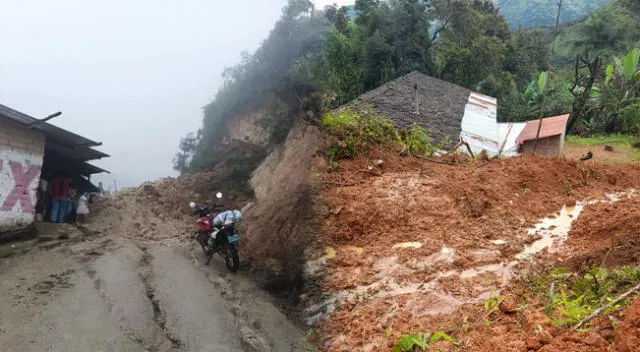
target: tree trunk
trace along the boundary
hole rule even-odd
[[[575,98],[572,106],[572,110],[566,128],[567,135],[573,128],[579,117],[583,115],[592,89],[601,72],[602,64],[602,60],[598,56],[592,61],[588,60],[588,55],[585,58],[577,55],[575,67],[575,80],[574,85],[571,91]],[[586,67],[589,71],[589,74],[583,77],[580,77],[579,70]],[[579,94],[575,94],[575,89],[580,86],[585,89]]]

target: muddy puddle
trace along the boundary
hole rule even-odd
[[[564,206],[557,215],[540,220],[534,227],[528,230],[528,234],[532,236],[537,236],[541,237],[530,245],[526,246],[524,250],[516,256],[516,260],[528,260],[533,259],[536,254],[546,251],[553,253],[559,250],[568,237],[569,232],[574,221],[576,221],[586,206],[599,203],[614,203],[624,199],[635,197],[637,193],[636,189],[631,191],[609,194],[606,195],[606,199],[578,202],[573,206]]]
[[[444,246],[438,251],[426,257],[412,259],[399,264],[397,256],[378,258],[372,266],[375,272],[371,283],[332,294],[322,302],[307,308],[308,324],[313,325],[323,316],[341,308],[345,304],[363,303],[378,299],[386,299],[410,295],[404,304],[411,306],[417,316],[447,314],[452,312],[462,305],[480,303],[485,301],[492,295],[496,294],[514,278],[520,275],[528,262],[535,261],[536,255],[545,251],[551,253],[561,250],[573,225],[587,205],[599,203],[611,203],[636,196],[639,192],[632,190],[627,192],[606,195],[604,199],[579,202],[572,206],[565,206],[557,213],[541,220],[527,232],[529,236],[534,236],[535,240],[526,245],[522,251],[510,258],[502,258],[500,249],[509,244],[508,241],[500,239],[489,241],[488,248],[477,248],[465,254],[483,265],[461,269],[454,266],[459,254],[453,246]],[[325,256],[313,261],[308,262],[308,269],[327,264],[331,259],[340,253],[332,248],[327,250]],[[425,246],[420,242],[395,243],[392,248],[397,251],[411,251]],[[408,282],[401,282],[400,276],[406,277],[414,274],[415,278]],[[367,255],[366,249],[358,248],[359,253]],[[429,268],[434,268],[434,272],[429,272]],[[342,250],[354,250],[346,247]]]

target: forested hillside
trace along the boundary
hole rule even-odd
[[[528,28],[549,26],[554,25],[557,11],[558,0],[495,0],[493,1],[509,24],[510,29],[514,29],[520,27]],[[604,5],[612,2],[612,0],[573,0],[569,1],[565,0],[563,4],[560,19],[561,23],[569,22],[582,19],[591,12],[600,8]],[[350,18],[354,19],[357,17],[354,4],[347,7]],[[388,3],[390,0],[384,0]]]
[[[540,90],[547,64],[547,56],[554,36],[551,28],[520,29],[510,30],[508,23],[492,0],[356,0],[356,21],[350,21],[348,9],[331,6],[317,10],[309,0],[290,0],[277,24],[256,52],[252,54],[244,53],[242,62],[224,71],[225,84],[205,109],[202,129],[182,140],[175,167],[182,172],[210,168],[220,160],[236,154],[219,147],[227,130],[223,122],[268,100],[270,117],[264,125],[270,134],[270,145],[277,145],[286,135],[299,111],[315,104],[336,107],[377,86],[413,71],[419,71],[498,98],[500,119],[518,121],[557,114],[573,112],[571,124],[583,133],[619,132],[640,133],[640,87],[637,67],[640,51],[633,51],[640,37],[640,4],[634,0],[617,0],[593,12],[584,20],[560,26],[553,62],[553,73],[547,93]],[[267,145],[262,151],[252,155],[252,165],[271,148]],[[569,1],[574,6],[582,1]]]
[[[514,29],[520,26],[526,28],[550,26],[554,24],[557,11],[558,0],[495,0],[499,8],[502,15],[506,18],[509,23],[510,27]],[[609,3],[613,0],[572,0],[568,1],[563,1],[563,5],[561,13],[561,19],[562,23],[582,19],[591,12],[600,8],[604,5]]]

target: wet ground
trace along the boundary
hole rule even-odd
[[[0,260],[0,339],[2,351],[288,351],[305,351],[311,349],[305,343],[303,331],[293,324],[277,307],[268,295],[241,274],[228,274],[221,260],[215,260],[206,268],[202,253],[190,244],[150,244],[103,236],[73,243],[64,244],[51,248],[38,248]]]

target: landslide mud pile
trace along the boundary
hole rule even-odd
[[[253,199],[249,199],[245,194],[234,194],[225,189],[212,189],[213,185],[226,184],[217,172],[186,175],[176,178],[169,178],[122,191],[115,195],[99,199],[92,206],[91,227],[97,231],[118,233],[128,238],[150,240],[191,240],[194,229],[194,217],[188,205],[191,200],[199,204],[209,204],[213,202],[215,193],[221,191],[224,195],[223,200],[217,203],[227,208],[241,209],[245,213],[241,228],[241,252],[243,263],[265,273],[267,278],[282,279],[283,290],[295,289],[299,295],[299,288],[290,285],[302,283],[307,251],[318,237],[318,231],[315,221],[314,199],[316,194],[312,171],[317,159],[316,155],[321,142],[321,134],[317,127],[299,120],[289,134],[284,144],[273,150],[252,174],[250,185],[253,192]]]
[[[595,251],[600,259],[607,250],[597,238],[609,238],[608,228],[619,229],[623,243],[636,243],[640,237],[631,224],[619,225],[619,221],[636,221],[638,199],[624,192],[640,187],[640,166],[587,164],[568,160],[526,156],[505,160],[450,166],[377,152],[369,157],[343,162],[339,171],[324,173],[322,198],[329,210],[321,226],[327,254],[312,264],[327,263],[325,282],[325,299],[308,310],[311,323],[320,324],[325,334],[321,344],[329,351],[357,350],[370,351],[386,351],[404,333],[460,330],[452,326],[474,326],[483,304],[496,292],[504,290],[535,265],[556,264],[558,250],[570,253],[562,259],[571,260],[572,252],[558,244],[569,235],[567,245],[586,242],[576,256]],[[466,338],[471,351],[528,351],[526,344],[509,346],[483,345],[478,343],[482,337],[469,334]],[[534,333],[535,325],[523,327],[522,338]],[[558,351],[542,345],[528,350]],[[594,345],[567,351],[594,350]],[[612,209],[630,207],[629,211],[620,213]],[[543,217],[550,217],[546,222],[536,225]],[[625,194],[612,201],[612,194]],[[590,243],[578,238],[593,238]],[[498,323],[495,328],[506,329]]]
[[[100,232],[118,234],[126,238],[153,241],[171,240],[188,241],[192,239],[194,217],[188,205],[190,201],[202,204],[213,202],[215,192],[206,191],[206,185],[211,182],[212,174],[206,173],[200,173],[173,178],[167,178],[151,183],[147,183],[135,188],[125,189],[116,194],[98,198],[91,206],[91,212],[88,225],[93,229]]]

